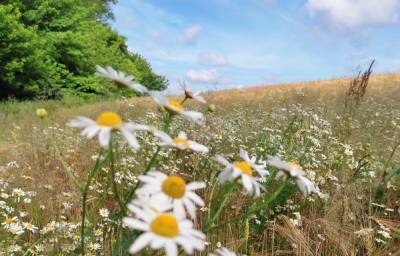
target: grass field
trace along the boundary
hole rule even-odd
[[[146,133],[139,133],[141,149],[135,152],[116,141],[114,156],[115,168],[103,165],[88,188],[87,201],[87,217],[85,233],[86,255],[127,255],[127,249],[139,233],[122,227],[118,218],[121,208],[114,198],[117,193],[122,200],[129,199],[127,192],[138,183],[137,178],[149,164],[165,172],[180,175],[188,182],[193,180],[207,182],[207,187],[198,193],[207,204],[198,211],[195,226],[207,234],[205,250],[195,255],[204,255],[222,246],[240,254],[255,255],[400,255],[400,148],[400,74],[389,74],[372,77],[365,96],[359,105],[347,109],[344,104],[349,81],[345,79],[242,89],[235,89],[203,94],[208,103],[216,106],[215,111],[209,111],[207,106],[190,101],[186,107],[205,113],[207,125],[197,126],[175,116],[168,132],[173,135],[185,130],[188,137],[209,147],[208,155],[162,148],[155,160],[151,159],[157,148],[157,141]],[[161,129],[164,113],[157,108],[149,97],[132,99],[87,103],[78,102],[4,102],[0,106],[0,255],[72,255],[80,253],[82,192],[78,187],[84,184],[99,155],[100,147],[96,139],[89,140],[80,136],[79,131],[66,126],[67,122],[79,115],[95,118],[103,111],[116,111],[126,120],[152,125]],[[240,147],[262,162],[275,154],[288,161],[294,161],[304,169],[309,180],[319,187],[321,194],[305,197],[293,182],[273,179],[278,170],[272,167],[267,167],[272,177],[261,183],[265,190],[258,199],[244,193],[241,184],[220,185],[217,180],[221,166],[212,159],[214,155],[221,154],[231,161],[237,160]],[[42,120],[35,115],[36,108],[45,108],[49,114]],[[162,251],[142,250],[142,255],[163,255]],[[206,222],[211,216],[219,216],[211,224]],[[256,211],[248,211],[257,205],[266,206]],[[15,224],[17,229],[11,229],[9,224]],[[219,214],[214,212],[223,205]],[[231,187],[234,192],[226,193]]]

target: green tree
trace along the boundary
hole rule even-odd
[[[95,65],[110,65],[127,73],[135,75],[138,81],[149,88],[157,90],[165,88],[168,82],[165,78],[154,73],[147,61],[140,56],[129,52],[126,43],[126,39],[113,30],[106,22],[111,16],[109,5],[117,1],[111,0],[91,0],[87,1],[75,0],[33,0],[29,1],[21,0],[0,1],[0,47],[0,84],[1,88],[0,99],[4,99],[8,97],[22,98],[33,98],[37,97],[50,98],[59,97],[66,94],[74,94],[78,95],[120,93],[108,83],[94,76]],[[134,95],[131,91],[127,90],[121,92],[126,96]]]

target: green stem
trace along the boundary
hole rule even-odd
[[[127,209],[126,204],[130,202],[135,192],[139,186],[139,181],[128,193],[123,205],[124,205],[121,212],[120,211],[120,215],[125,214]],[[162,147],[158,146],[156,151],[152,156],[142,175],[145,175],[151,168],[154,164],[159,153]]]
[[[125,207],[123,202],[122,201],[120,196],[119,195],[117,184],[115,180],[115,158],[113,148],[112,140],[110,140],[110,150],[109,148],[110,156],[110,166],[112,178],[112,187],[114,195],[120,207],[120,209],[123,209]]]
[[[139,186],[139,181],[128,193],[126,198],[124,201],[123,206],[118,214],[118,216],[122,216],[126,214],[127,209],[126,205],[131,201],[133,196],[134,196],[135,192]],[[151,169],[155,163],[158,155],[161,150],[161,146],[157,146],[157,148],[154,154],[153,154],[142,175],[144,175],[151,170]],[[168,113],[168,116],[165,121],[164,124],[163,128],[164,132],[169,132],[171,122],[173,118],[173,114]]]
[[[95,175],[102,165],[103,163],[101,160],[103,150],[101,150],[97,159],[95,165],[89,174],[87,180],[86,184],[82,192],[82,208],[81,219],[82,217],[81,226],[81,254],[85,256],[85,222],[86,218],[87,202],[87,197],[91,183]]]
[[[224,208],[229,197],[229,196],[233,190],[236,186],[236,182],[235,181],[230,184],[228,184],[228,185],[224,192],[222,201],[221,202],[217,210],[209,219],[206,223],[206,227],[205,230],[207,230],[213,225],[215,221],[219,216]]]
[[[264,209],[264,210],[281,194],[288,183],[288,181],[284,181],[278,188],[270,197],[259,206],[254,208],[243,214],[239,215],[224,222],[216,226],[209,226],[203,231],[205,232],[209,232],[212,230],[220,228],[226,225],[243,219],[247,219],[250,216]]]

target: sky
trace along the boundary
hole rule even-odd
[[[376,59],[375,73],[400,71],[400,0],[120,0],[113,8],[115,19],[111,25],[128,39],[129,49],[142,55],[148,60],[156,73],[166,76],[170,83],[169,91],[177,90],[184,81],[193,89],[203,91],[271,84],[336,78],[357,74],[360,68],[365,68],[372,59]]]

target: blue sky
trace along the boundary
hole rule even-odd
[[[376,72],[389,72],[400,71],[400,1],[396,0],[216,0],[120,0],[113,8],[115,16],[113,27],[127,38],[130,50],[139,53],[149,60],[155,71],[167,77],[171,84],[170,90],[176,89],[180,81],[187,81],[193,89],[204,90],[323,79],[327,79],[355,74],[360,66],[364,67],[373,58],[377,60]]]

